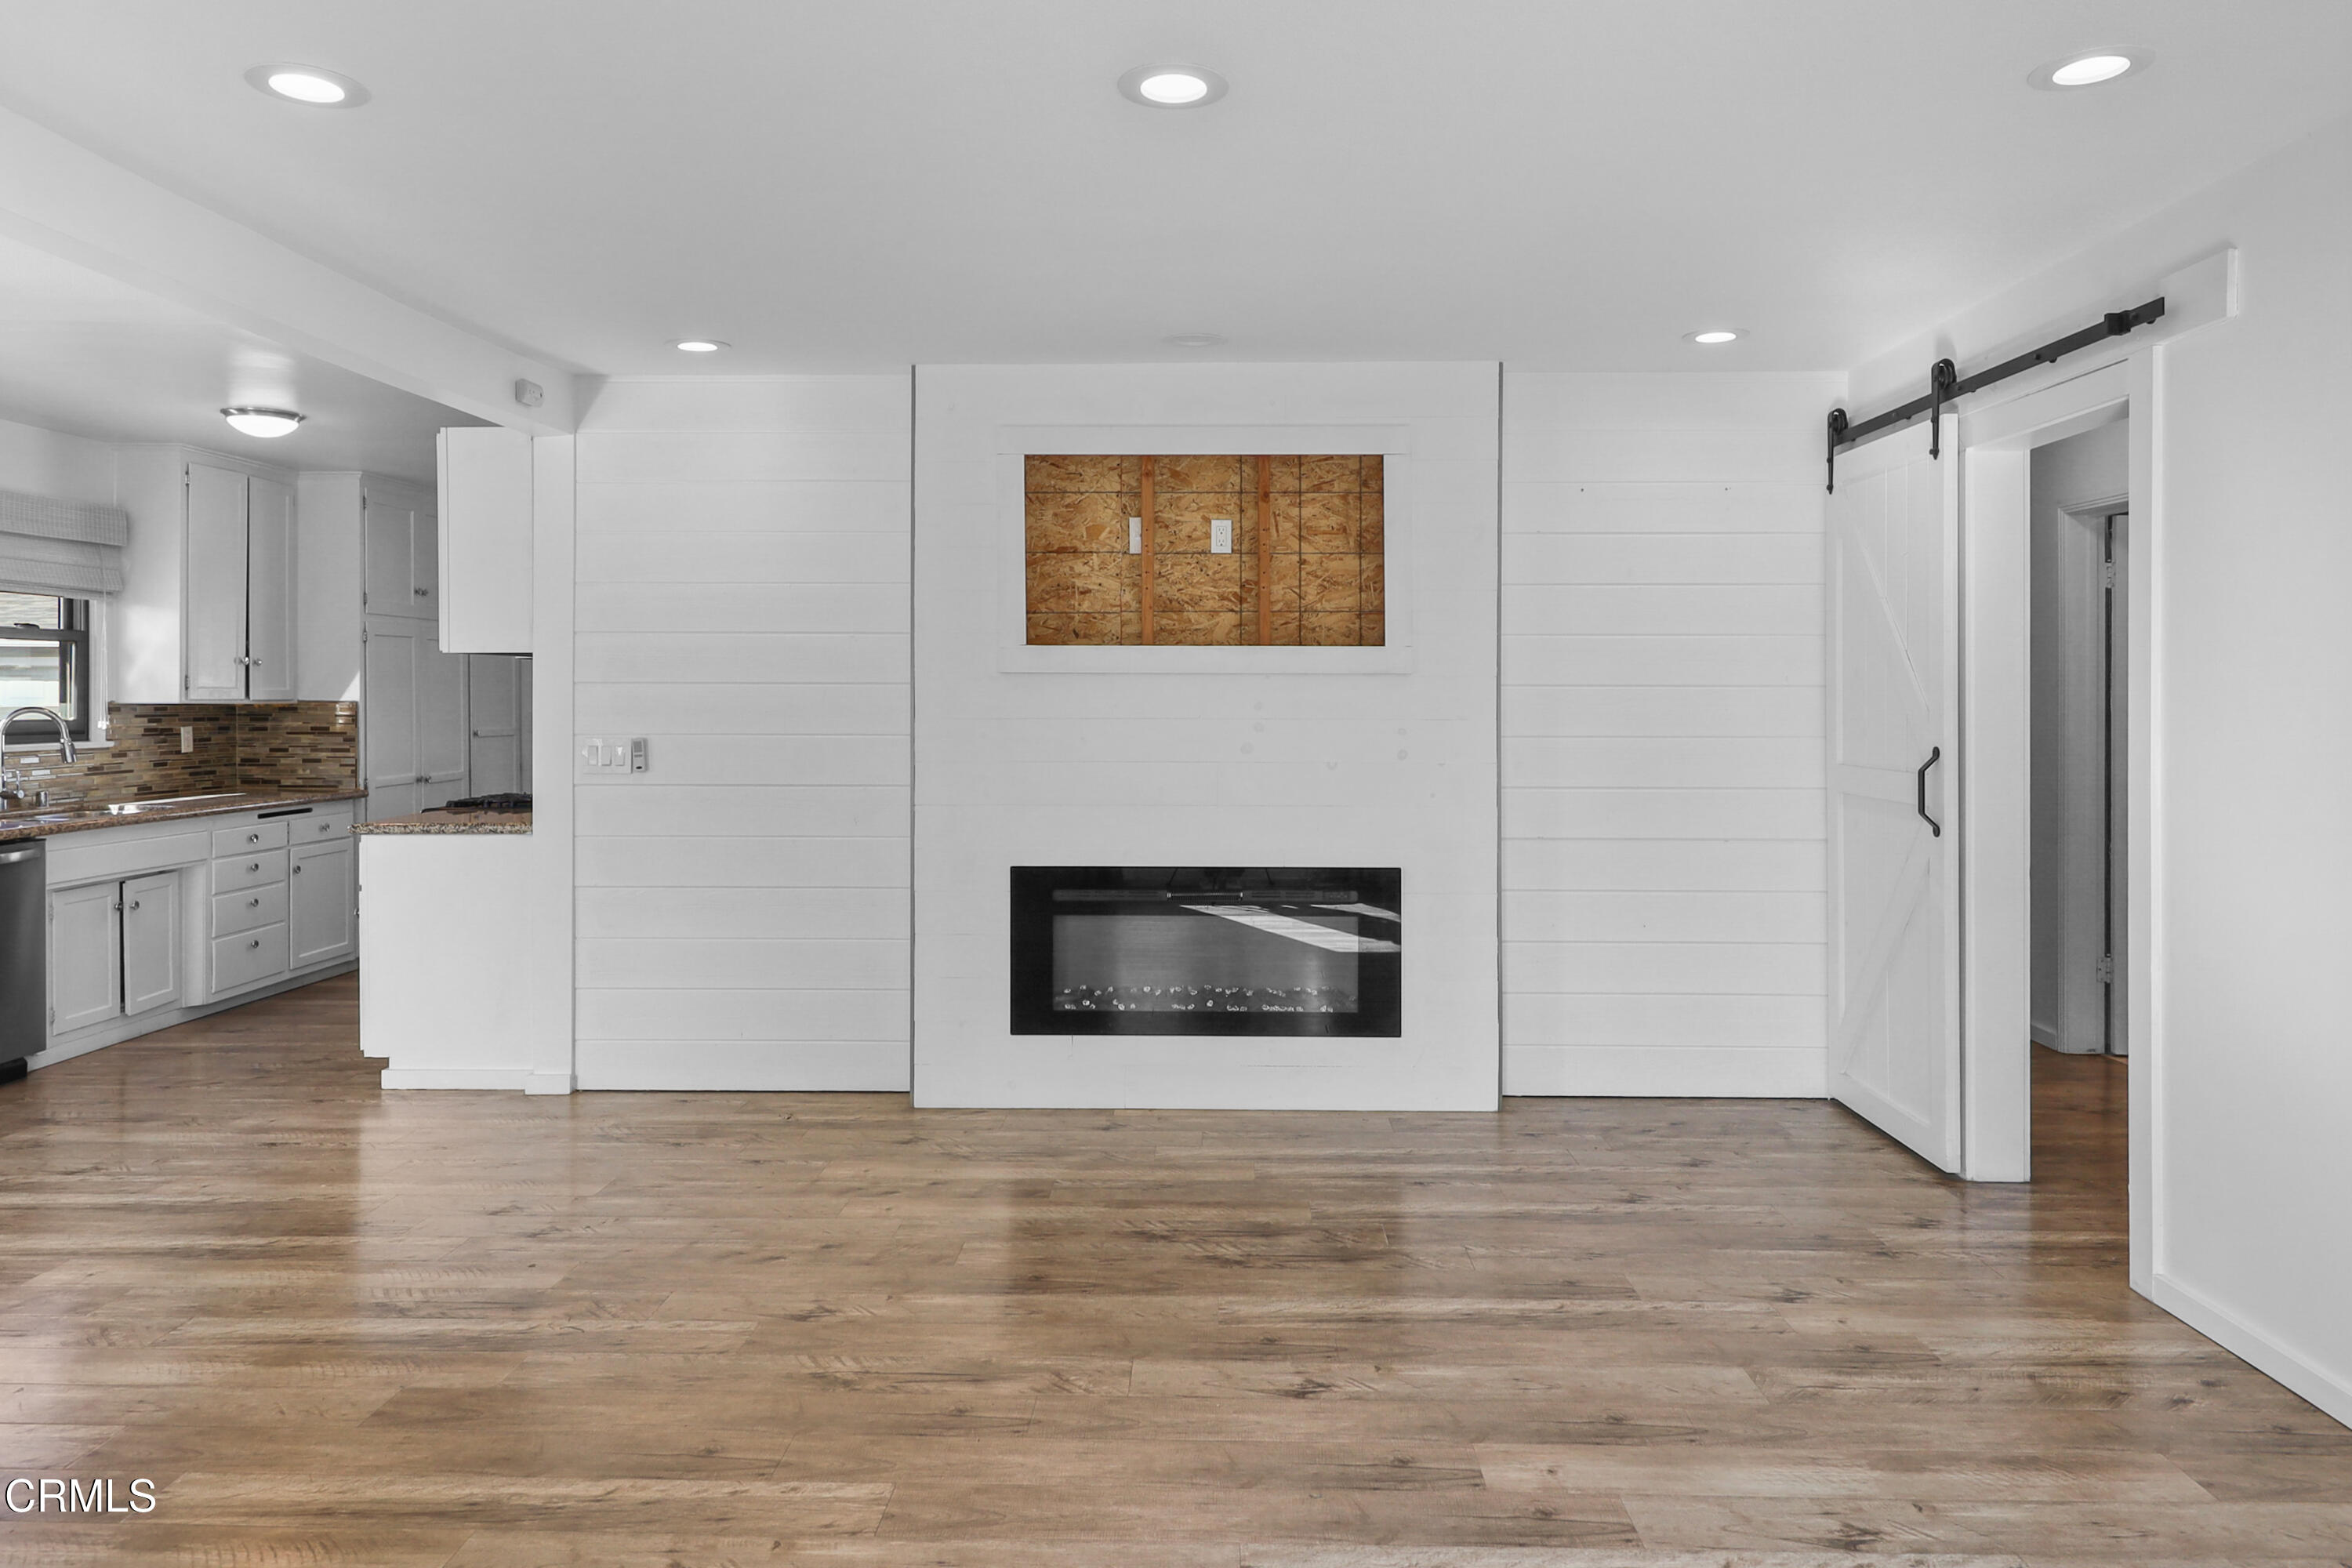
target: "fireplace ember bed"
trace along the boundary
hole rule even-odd
[[[1402,872],[1395,868],[1014,867],[1011,871],[1013,1034],[1241,1035],[1397,1037],[1401,1035]]]

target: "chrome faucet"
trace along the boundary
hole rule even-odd
[[[69,764],[77,760],[76,749],[67,721],[55,709],[35,706],[19,706],[0,720],[0,737],[5,738],[7,728],[21,716],[29,714],[47,717],[56,726],[61,749],[61,760]],[[5,745],[5,739],[0,739],[0,745]]]

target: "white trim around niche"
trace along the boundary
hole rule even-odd
[[[1000,526],[997,668],[1002,672],[1046,674],[1334,675],[1404,674],[1414,668],[1411,574],[1395,569],[1412,557],[1412,472],[1409,426],[1391,425],[1123,425],[1052,426],[1007,426],[996,427]],[[1383,455],[1386,646],[1379,647],[1263,646],[1031,646],[1026,642],[1025,458],[1029,454],[1118,455],[1144,453],[1177,455],[1242,453]]]

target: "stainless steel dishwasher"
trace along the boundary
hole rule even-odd
[[[25,1076],[26,1058],[46,1049],[47,1039],[47,937],[45,841],[0,842],[0,1083]]]

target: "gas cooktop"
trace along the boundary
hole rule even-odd
[[[523,793],[500,793],[450,800],[443,810],[496,813],[523,813],[532,810],[532,795]]]

